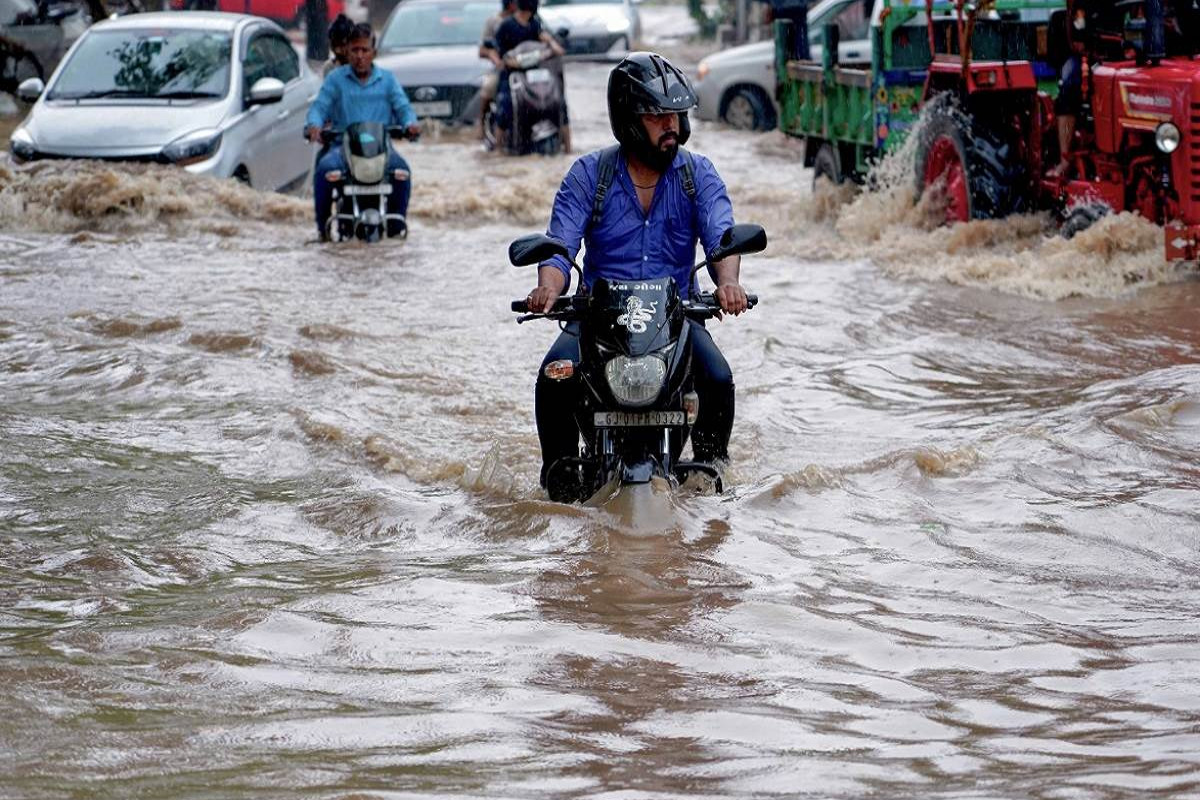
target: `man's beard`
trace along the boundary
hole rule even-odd
[[[673,134],[665,134],[660,137],[657,145],[648,149],[646,165],[659,172],[665,172],[673,162],[678,152],[678,137]],[[663,144],[669,140],[670,144],[664,148]]]

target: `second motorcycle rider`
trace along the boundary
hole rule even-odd
[[[403,89],[392,73],[374,66],[375,41],[372,29],[366,24],[357,24],[350,35],[347,53],[349,63],[330,72],[307,115],[305,133],[314,142],[321,142],[321,128],[327,127],[342,130],[354,122],[375,122],[387,125],[404,125],[412,134],[419,132],[418,118]],[[331,147],[320,159],[315,168],[313,190],[318,235],[323,240],[328,238],[326,224],[331,212],[332,189],[326,175],[330,172],[343,172],[349,169],[340,147]],[[411,181],[408,163],[394,150],[390,150],[387,166],[388,173],[397,174],[396,189],[388,198],[388,211],[405,217],[411,190]]]
[[[682,149],[691,134],[687,113],[697,103],[686,76],[665,58],[651,52],[630,53],[610,74],[607,97],[611,128],[619,145],[582,156],[571,167],[557,194],[547,234],[565,244],[573,260],[586,242],[583,275],[585,285],[600,277],[636,281],[671,276],[685,299],[695,292],[691,274],[697,239],[707,254],[715,249],[723,233],[733,226],[733,213],[726,187],[710,160]],[[700,322],[690,322],[693,360],[700,412],[691,436],[695,461],[726,461],[734,414],[734,382],[728,363]],[[572,411],[580,400],[577,381],[553,381],[544,376],[545,365],[561,359],[580,360],[578,330],[573,323],[559,336],[544,360],[537,377],[535,414],[542,453],[541,483],[545,487],[548,468],[559,458],[579,455],[579,431]],[[569,286],[571,264],[558,255],[539,266],[538,286],[527,297],[530,312],[546,312]],[[723,311],[737,316],[748,308],[747,294],[739,283],[740,257],[733,255],[712,265],[710,274],[717,287],[714,296]]]

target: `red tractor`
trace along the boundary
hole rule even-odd
[[[1193,0],[1075,0],[1043,21],[1003,17],[1004,0],[985,1],[964,11],[964,0],[955,0],[957,14],[935,18],[933,0],[927,0],[929,43],[932,56],[923,94],[927,120],[917,147],[917,180],[921,191],[937,184],[945,194],[947,221],[1000,217],[1024,210],[1051,209],[1063,214],[1068,235],[1109,211],[1131,210],[1165,227],[1167,260],[1200,260],[1200,34],[1200,15]],[[979,34],[990,36],[987,61],[975,58]],[[1047,61],[1005,58],[1008,51],[1041,54]],[[1056,81],[1064,90],[1052,100]]]

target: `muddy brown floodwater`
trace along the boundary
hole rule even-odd
[[[930,230],[902,180],[876,195],[813,194],[792,142],[697,124],[692,144],[725,174],[739,220],[765,224],[773,244],[743,263],[744,283],[763,298],[755,311],[714,327],[736,375],[739,405],[726,495],[627,493],[595,508],[550,504],[538,490],[532,375],[555,333],[548,325],[515,325],[507,303],[530,289],[534,274],[505,265],[507,241],[541,227],[569,158],[502,160],[484,157],[470,141],[432,135],[406,149],[416,182],[411,240],[371,247],[312,245],[308,203],[159,169],[68,163],[0,168],[0,797],[23,798],[710,798],[812,797],[1133,798],[1200,796],[1200,469],[1200,288],[1190,273],[1160,264],[1161,231],[1130,216],[1112,217],[1067,243],[1037,217]],[[603,65],[573,65],[568,76],[577,140],[584,149],[606,144]]]

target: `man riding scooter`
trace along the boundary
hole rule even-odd
[[[356,122],[370,122],[404,126],[410,135],[416,135],[420,130],[415,113],[404,90],[392,74],[374,65],[375,43],[373,31],[368,24],[357,24],[351,34],[347,51],[349,64],[331,71],[307,114],[305,134],[314,143],[320,143],[322,128],[341,130]],[[330,172],[344,172],[349,168],[341,148],[333,146],[319,159],[315,169],[313,189],[318,235],[323,242],[329,239],[326,224],[331,212],[332,188],[326,176]],[[407,226],[403,219],[406,215],[411,189],[409,165],[395,150],[389,148],[387,170],[395,175],[394,188],[387,201],[388,213],[398,215],[398,219],[389,222],[388,236],[403,236]]]

